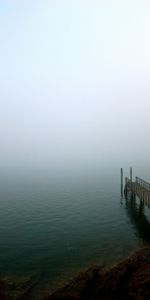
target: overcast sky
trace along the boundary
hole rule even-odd
[[[150,2],[146,0],[113,0],[29,0],[0,0],[0,153],[0,166],[18,166],[55,165],[60,166],[64,164],[76,165],[112,162],[135,164],[139,162],[148,161],[150,157]]]

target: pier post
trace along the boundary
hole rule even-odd
[[[121,168],[121,195],[123,198],[123,168]]]
[[[132,179],[132,167],[130,167],[130,174],[131,188],[131,194],[133,194],[133,190]]]
[[[132,183],[132,167],[130,167],[130,179]]]

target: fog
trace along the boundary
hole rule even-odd
[[[139,165],[148,164],[150,149],[150,19],[150,3],[146,0],[115,1],[107,0],[94,0],[90,1],[78,0],[74,1],[68,0],[38,0],[26,1],[0,0],[0,128],[0,169],[31,168],[72,168],[77,167],[114,165],[121,166],[125,164]]]

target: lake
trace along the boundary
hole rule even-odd
[[[145,244],[150,242],[149,233],[149,210],[145,208],[145,215],[139,216],[138,205],[133,209],[128,201],[121,199],[120,192],[120,169],[115,169],[104,171],[97,169],[58,171],[60,172],[41,171],[8,173],[1,174],[0,179],[1,186],[0,193],[0,267],[1,275],[6,274],[16,274],[20,275],[29,274],[38,274],[43,278],[48,278],[52,286],[55,285],[58,280],[63,282],[69,277],[74,275],[85,268],[89,267],[93,264],[104,264],[109,265],[125,257],[131,252]]]

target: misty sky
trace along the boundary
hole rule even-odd
[[[150,154],[150,2],[146,0],[113,1],[109,0],[18,0],[0,0],[0,166],[23,166],[75,164],[81,164],[114,162],[134,164],[144,161],[148,162]]]

